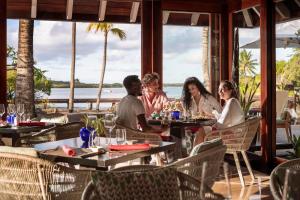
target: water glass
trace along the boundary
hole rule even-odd
[[[8,114],[9,112],[8,123],[12,125],[16,124],[13,122],[15,122],[16,114],[16,108],[14,104],[8,104]]]
[[[104,121],[104,127],[109,130],[109,140],[107,142],[109,145],[111,142],[111,133],[113,128],[115,127],[116,123],[116,116],[113,114],[105,114]]]
[[[117,144],[124,144],[126,141],[126,129],[116,129],[116,138]]]
[[[25,109],[24,104],[17,104],[17,108],[16,109],[19,122],[20,121],[22,121],[22,118],[25,112]]]

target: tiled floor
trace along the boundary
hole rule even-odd
[[[270,191],[269,184],[269,176],[255,171],[254,173],[256,178],[254,182],[252,181],[250,176],[247,171],[246,168],[242,168],[243,174],[245,179],[246,185],[245,187],[242,187],[236,170],[234,166],[230,166],[229,174],[232,200],[269,200],[273,199]],[[218,180],[214,183],[213,189],[215,192],[220,193],[226,197],[228,197],[228,188],[224,176],[220,176]]]

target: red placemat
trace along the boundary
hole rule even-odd
[[[146,150],[150,149],[150,144],[133,144],[131,145],[109,145],[109,150],[119,151],[123,151],[138,150]]]

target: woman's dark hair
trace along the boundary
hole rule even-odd
[[[206,98],[208,96],[206,95],[211,95],[211,93],[207,91],[207,90],[204,86],[199,80],[198,78],[194,77],[190,77],[185,80],[182,93],[183,104],[186,109],[188,109],[190,108],[192,99],[190,98],[192,97],[190,92],[188,86],[192,84],[196,86],[200,92],[200,94]]]
[[[238,99],[238,97],[237,93],[236,88],[235,88],[233,83],[227,80],[224,80],[220,82],[220,85],[222,85],[222,87],[232,91],[231,94],[231,98],[235,98]]]

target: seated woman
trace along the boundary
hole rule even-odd
[[[237,94],[235,89],[232,83],[226,80],[221,82],[219,88],[219,94],[221,99],[226,101],[223,109],[221,113],[220,113],[216,111],[212,112],[217,120],[216,124],[213,125],[213,127],[203,127],[199,129],[198,133],[195,138],[195,145],[200,143],[204,141],[205,133],[210,131],[214,128],[215,129],[221,129],[237,125],[245,121],[244,113],[242,108],[238,100]]]
[[[184,115],[187,116],[191,117],[190,115],[194,116],[199,114],[202,115],[206,115],[213,116],[212,112],[215,110],[219,112],[221,112],[222,108],[218,101],[210,94],[199,80],[195,77],[191,77],[187,79],[186,80],[183,87],[182,98],[184,111]]]
[[[167,97],[165,93],[159,89],[160,87],[158,82],[160,78],[158,74],[156,73],[152,73],[150,74],[146,74],[142,80],[143,88],[142,96],[139,97],[143,104],[145,109],[145,114],[146,118],[149,118],[153,112],[159,113],[161,112],[164,106],[168,101]]]

